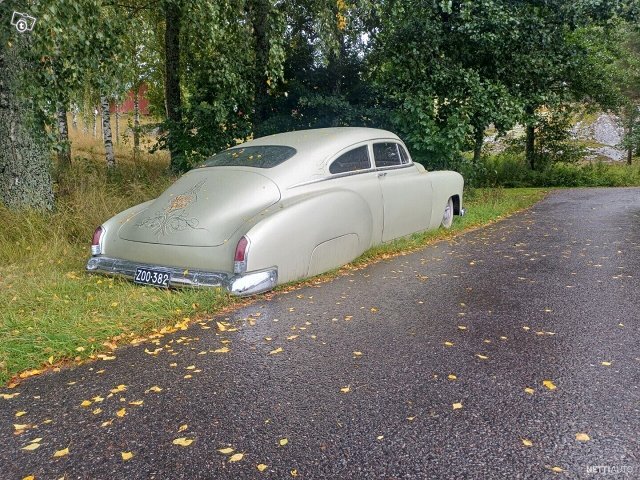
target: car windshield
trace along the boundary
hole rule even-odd
[[[277,166],[290,158],[296,154],[296,149],[286,146],[251,146],[253,147],[232,148],[219,153],[211,157],[202,164],[201,167],[230,166],[240,166],[262,168],[269,168]]]

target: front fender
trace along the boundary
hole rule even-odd
[[[248,255],[247,264],[247,271],[263,270],[275,266],[278,270],[278,283],[283,283],[318,274],[345,264],[354,259],[371,246],[373,219],[369,206],[365,200],[355,192],[339,189],[297,197],[274,207],[275,211],[255,225],[246,233],[251,245]]]

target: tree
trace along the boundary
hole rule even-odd
[[[10,36],[2,32],[0,36],[0,202],[12,209],[31,208],[42,210],[51,210],[54,204],[49,157],[46,147],[42,139],[46,137],[43,124],[40,122],[32,103],[19,95],[18,86],[24,73],[34,67],[20,55],[23,49],[28,49],[30,45],[29,37],[14,33]],[[4,8],[0,4],[0,17],[6,18]]]
[[[168,148],[171,156],[170,167],[172,171],[177,172],[184,169],[183,162],[184,153],[180,147],[178,131],[182,128],[182,103],[180,82],[181,78],[181,62],[180,39],[181,27],[183,12],[183,5],[181,0],[165,0],[163,4],[165,20],[164,50],[165,64],[165,70],[164,83],[166,114],[169,125],[169,131],[167,139]]]

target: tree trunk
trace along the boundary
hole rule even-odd
[[[484,144],[484,128],[475,126],[474,129],[474,144],[473,163],[476,167],[481,161],[482,148]]]
[[[134,159],[137,159],[139,154],[140,148],[140,121],[139,98],[139,88],[137,88],[134,93],[134,99],[133,97],[134,105],[134,126],[133,130],[134,144]]]
[[[526,143],[525,147],[526,157],[527,162],[532,170],[535,170],[535,127],[532,123],[526,126]]]
[[[164,50],[165,56],[165,99],[166,113],[169,124],[168,145],[170,153],[170,169],[175,172],[180,171],[183,167],[183,158],[184,154],[179,147],[179,133],[182,125],[180,81],[180,45],[179,41],[181,24],[181,6],[178,0],[165,0],[164,4],[166,25]]]
[[[32,208],[42,210],[52,210],[54,202],[49,154],[46,147],[44,127],[34,122],[30,103],[18,97],[16,90],[20,76],[28,67],[19,56],[20,51],[26,51],[29,47],[27,38],[16,37],[16,42],[10,47],[5,43],[0,43],[0,202],[11,209]]]
[[[98,111],[96,107],[94,107],[93,116],[93,138],[96,138],[97,136],[97,121]]]
[[[120,109],[119,103],[115,102],[115,129],[116,145],[119,145],[119,141],[120,133],[119,129]]]
[[[102,125],[106,159],[107,166],[110,170],[116,167],[116,160],[114,155],[110,121],[109,102],[106,96],[101,96],[102,118]]]
[[[72,127],[76,132],[78,129],[78,114],[79,110],[78,105],[74,103],[72,106]]]
[[[254,110],[252,120],[254,134],[269,115],[269,94],[268,75],[269,51],[270,49],[268,31],[269,25],[269,13],[271,9],[271,2],[268,0],[251,0],[248,5],[251,22],[253,30],[255,54],[254,77]]]
[[[59,149],[57,154],[58,162],[58,166],[63,169],[68,168],[71,164],[71,144],[69,138],[67,112],[66,107],[63,101],[59,101],[56,110],[56,116],[58,132],[58,147]]]

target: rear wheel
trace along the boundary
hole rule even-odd
[[[447,202],[444,211],[441,224],[442,227],[447,229],[451,227],[453,220],[454,209],[453,204],[453,199],[454,198],[450,197]]]

